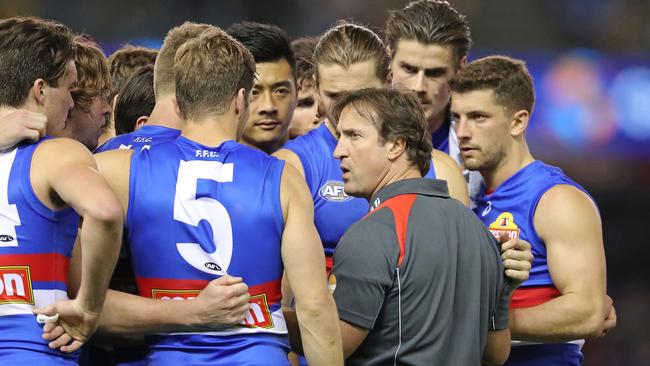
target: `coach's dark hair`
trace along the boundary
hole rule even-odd
[[[135,46],[127,44],[115,52],[108,58],[108,62],[111,78],[111,92],[109,96],[111,100],[119,91],[127,80],[135,71],[144,66],[149,65],[153,66],[158,54],[157,50],[148,48]]]
[[[312,58],[316,74],[316,79],[318,83],[318,66],[334,64],[342,66],[346,68],[355,63],[371,60],[375,61],[375,72],[378,78],[383,82],[387,81],[389,68],[389,57],[388,52],[383,42],[373,31],[366,27],[360,25],[349,23],[343,23],[328,30],[320,39],[314,51]]]
[[[424,176],[429,169],[431,158],[432,146],[431,137],[423,110],[416,95],[409,91],[403,91],[390,88],[366,88],[360,90],[344,93],[332,108],[333,119],[338,120],[343,110],[347,107],[354,108],[359,115],[373,122],[377,129],[382,143],[402,139],[406,144],[406,151],[408,159],[419,168],[420,173]]]
[[[521,110],[525,110],[532,114],[535,100],[535,95],[532,77],[527,69],[524,61],[504,56],[490,56],[473,61],[464,68],[459,71],[449,84],[453,93],[465,93],[478,90],[493,90],[495,101],[505,107],[512,113]]]
[[[4,105],[17,108],[23,105],[35,80],[42,79],[50,86],[57,87],[59,79],[64,75],[69,62],[73,60],[74,55],[73,32],[67,27],[57,22],[31,17],[15,17],[0,21],[0,105]]]
[[[150,115],[155,105],[155,95],[153,85],[153,65],[147,65],[136,70],[126,81],[121,89],[119,90],[114,112],[115,116],[115,126],[117,135],[133,132],[135,128],[135,124],[138,118]]]
[[[451,46],[454,54],[454,60],[457,67],[463,57],[467,56],[472,44],[470,29],[466,18],[455,10],[447,1],[429,0],[419,0],[410,3],[403,9],[390,11],[385,27],[386,38],[393,54],[396,50],[397,44],[400,39],[415,40],[426,45],[433,44],[444,46]]]
[[[247,48],[253,56],[255,63],[274,62],[285,59],[290,66],[294,79],[296,76],[296,64],[293,50],[288,36],[285,31],[275,25],[244,21],[244,22],[235,23],[226,30],[228,34],[237,40]]]

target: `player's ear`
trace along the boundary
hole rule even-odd
[[[135,124],[134,131],[139,129],[140,128],[145,125],[149,118],[149,116],[141,116],[136,120]]]
[[[36,103],[37,105],[42,106],[45,102],[46,97],[45,88],[46,84],[44,80],[39,78],[35,80],[30,89],[30,92],[33,97],[33,99]]]
[[[457,72],[463,69],[464,69],[467,64],[467,56],[465,56],[461,58],[458,64]]]
[[[530,115],[528,111],[524,110],[519,110],[513,114],[511,125],[511,136],[519,136],[524,134],[527,128],[529,120]]]

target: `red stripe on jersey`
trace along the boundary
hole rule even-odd
[[[155,298],[159,298],[166,296],[171,298],[178,297],[186,298],[191,297],[196,297],[201,290],[207,286],[210,281],[206,280],[178,279],[152,278],[146,278],[138,277],[136,281],[140,295],[144,297]],[[249,285],[249,292],[251,296],[266,294],[269,304],[275,304],[281,300],[281,279],[257,285]]]
[[[393,197],[377,207],[371,214],[384,207],[388,207],[393,212],[395,228],[400,250],[397,266],[401,266],[405,252],[405,246],[408,224],[408,219],[410,211],[417,197],[415,194],[404,194]]]
[[[510,306],[511,309],[532,307],[546,302],[560,296],[562,294],[554,287],[531,287],[527,288],[519,288],[514,291]]]
[[[44,254],[24,254],[0,255],[0,267],[5,266],[29,266],[31,280],[37,282],[60,282],[67,283],[67,279],[69,263],[69,258],[61,254],[55,253],[46,253]]]

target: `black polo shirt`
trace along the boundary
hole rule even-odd
[[[341,320],[369,330],[369,334],[353,355],[346,362],[350,365],[480,365],[488,331],[508,328],[509,287],[504,275],[497,242],[475,215],[458,201],[450,198],[445,181],[418,178],[399,181],[382,188],[372,200],[371,213],[350,227],[337,246],[330,283]]]

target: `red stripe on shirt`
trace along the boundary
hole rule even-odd
[[[511,309],[532,307],[546,302],[560,296],[562,294],[554,287],[530,287],[526,288],[519,288],[514,291],[510,306]]]
[[[67,282],[69,262],[69,258],[61,254],[55,253],[44,253],[42,254],[22,254],[0,255],[0,267],[11,266],[29,266],[31,280],[38,282]]]
[[[408,224],[409,213],[417,197],[417,194],[404,194],[393,197],[377,207],[373,212],[375,212],[384,207],[388,207],[393,212],[395,228],[400,250],[397,266],[401,266],[405,253],[405,247]]]

